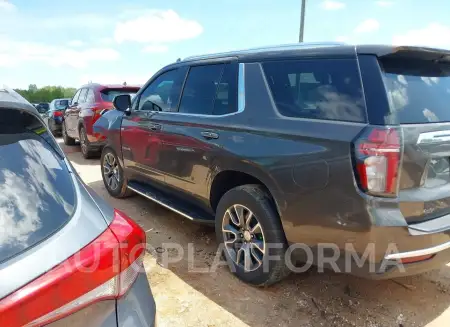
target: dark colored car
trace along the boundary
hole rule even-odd
[[[74,145],[76,140],[80,141],[82,155],[86,158],[91,158],[99,155],[102,148],[105,143],[105,138],[100,134],[96,133],[92,130],[93,125],[100,116],[100,114],[104,109],[109,110],[113,108],[112,102],[115,96],[125,94],[135,95],[140,88],[137,86],[88,84],[81,87],[76,93],[72,99],[69,108],[65,111],[64,120],[62,127],[62,133],[65,145]]]
[[[33,326],[82,326],[113,327],[126,326],[153,327],[155,322],[155,305],[143,266],[143,260],[146,235],[138,225],[123,213],[112,208],[90,188],[83,183],[46,127],[35,108],[14,91],[0,89],[0,307],[0,326],[10,327]]]
[[[234,273],[242,280],[259,285],[267,285],[282,279],[292,268],[284,258],[311,259],[315,264],[372,278],[388,278],[427,271],[450,261],[450,109],[450,51],[417,47],[357,46],[334,44],[302,44],[189,58],[166,67],[156,73],[131,101],[126,95],[115,98],[116,111],[108,112],[96,125],[99,131],[108,132],[108,143],[102,154],[102,174],[105,186],[112,196],[123,197],[136,192],[192,220],[215,224],[218,242],[224,245],[224,253]],[[348,261],[350,255],[362,259]],[[323,257],[332,249],[332,257]],[[303,251],[293,251],[301,245]]]
[[[49,110],[42,114],[41,116],[47,124],[48,127],[51,133],[55,136],[61,135],[62,131],[62,125],[64,114],[64,112],[69,106],[71,98],[67,99],[55,99],[50,103]]]
[[[48,103],[39,103],[35,105],[36,108],[40,114],[42,114],[48,112],[48,111],[50,107]]]

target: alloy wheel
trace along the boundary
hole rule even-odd
[[[114,155],[112,153],[108,153],[104,155],[103,166],[103,171],[104,179],[109,188],[114,191],[115,190],[119,187],[120,178],[120,174],[118,162]]]
[[[251,210],[241,204],[236,204],[227,209],[222,220],[222,231],[225,248],[231,259],[238,265],[243,267],[245,271],[253,271],[257,269],[262,265],[266,247],[264,233],[262,227],[257,218]]]
[[[80,131],[80,142],[81,150],[83,154],[86,154],[88,150],[87,147],[87,141],[85,132],[83,128],[81,128]]]

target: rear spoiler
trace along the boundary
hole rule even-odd
[[[386,58],[393,58],[400,59],[404,58],[413,59],[450,63],[450,50],[434,48],[414,46],[379,46],[364,45],[355,47],[358,54],[370,54],[375,55],[379,57]]]

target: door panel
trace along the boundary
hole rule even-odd
[[[153,118],[153,122],[163,126],[160,132],[160,140],[161,142],[159,159],[156,166],[157,170],[165,176],[165,183],[176,191],[182,191],[190,194],[195,202],[200,201],[200,203],[209,205],[207,190],[207,181],[210,171],[210,156],[214,149],[217,139],[211,139],[203,137],[202,132],[212,129],[207,123],[209,118],[205,117],[201,118],[184,115],[161,113],[157,113]],[[218,134],[217,130],[212,130]]]
[[[121,132],[122,138],[122,151],[125,169],[131,175],[131,179],[135,179],[150,183],[154,182],[165,183],[164,173],[160,169],[160,159],[162,143],[161,139],[164,128],[162,124],[154,120],[159,111],[176,111],[178,105],[182,84],[185,78],[187,68],[182,67],[163,72],[152,79],[137,96],[137,100],[133,102],[133,110],[129,115],[125,115],[123,119]]]
[[[77,112],[78,108],[78,100],[82,89],[81,89],[76,92],[76,93],[72,99],[71,102],[70,106],[65,110],[64,117],[64,122],[67,133],[69,136],[74,137],[76,136],[74,132],[74,127],[73,129],[75,117],[79,117]]]
[[[146,182],[156,181],[161,183],[164,182],[164,175],[157,169],[158,165],[161,146],[161,134],[159,129],[156,129],[151,117],[156,113],[148,111],[134,111],[129,115],[124,115],[122,122],[122,129],[121,133],[122,139],[122,152],[125,168],[131,175],[131,179],[135,179]]]

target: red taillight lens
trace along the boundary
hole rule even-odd
[[[53,113],[53,117],[62,117],[63,116],[63,112],[59,111],[54,111]]]
[[[398,178],[399,169],[401,158],[401,141],[399,131],[395,128],[372,128],[365,132],[363,136],[355,142],[355,149],[356,171],[361,189],[371,194],[383,196],[396,196],[397,192]]]
[[[92,242],[67,260],[25,286],[0,301],[0,326],[16,327],[23,326],[43,326],[81,309],[88,305],[101,300],[118,298],[126,292],[133,283],[141,270],[145,246],[145,233],[137,224],[121,212],[116,210],[114,219],[108,229]]]
[[[101,116],[101,112],[106,108],[101,108],[101,107],[99,108],[93,108],[92,111],[93,109],[93,113],[92,122],[95,123]]]

